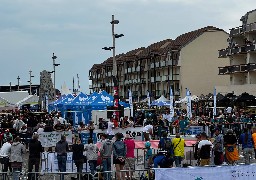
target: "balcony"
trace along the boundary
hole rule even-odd
[[[160,64],[161,67],[165,67],[166,65],[166,61],[161,61]]]
[[[133,79],[133,83],[137,83],[137,79]]]
[[[168,80],[168,76],[162,76],[162,81],[167,81]]]
[[[156,78],[156,82],[161,82],[162,81],[162,77],[161,76],[157,76]]]
[[[127,74],[128,70],[126,68],[125,70],[125,74]]]
[[[219,58],[226,58],[228,54],[228,49],[223,49],[219,50]]]
[[[240,67],[240,71],[243,72],[247,72],[248,71],[247,64],[241,64]]]
[[[227,74],[228,70],[227,67],[219,67],[219,75],[223,75]]]
[[[136,68],[136,72],[140,72],[140,66],[137,66]]]
[[[247,24],[245,28],[245,32],[252,32],[256,30],[256,22],[249,24]]]
[[[132,69],[133,68],[128,68],[128,73],[131,73]]]
[[[241,54],[246,53],[245,48],[244,46],[240,47],[233,47],[231,50],[231,54],[234,54],[232,55],[237,54]]]
[[[126,84],[129,84],[129,81],[127,80],[126,79],[124,83]]]
[[[174,80],[172,81],[179,81],[180,80],[180,76],[177,74],[173,74],[173,78],[172,75],[169,75],[169,79],[170,81]],[[168,78],[168,76],[166,77]],[[168,80],[168,79],[167,79],[167,80]]]
[[[112,76],[112,72],[108,72],[108,77],[111,77]]]
[[[175,66],[178,65],[178,60],[168,60],[167,63],[168,66],[173,66],[171,65]]]
[[[256,71],[256,64],[254,63],[249,63],[247,66],[247,70],[250,71]]]
[[[236,28],[232,28],[230,31],[230,36],[232,37],[236,36],[240,36],[241,35],[243,31],[242,27],[238,27]]]
[[[255,51],[256,49],[256,48],[255,44],[249,44],[245,46],[245,50],[246,52]]]
[[[141,79],[137,79],[137,83],[141,83]]]
[[[151,69],[154,69],[155,67],[153,62],[150,66]]]
[[[153,83],[155,82],[155,77],[151,77],[150,79],[152,84]]]
[[[239,72],[240,72],[240,65],[233,65],[232,67],[234,68],[232,68],[234,73]]]
[[[158,62],[156,62],[155,65],[156,68],[159,68],[160,67],[160,63]]]
[[[132,72],[135,72],[136,70],[136,68],[134,67],[132,67]]]

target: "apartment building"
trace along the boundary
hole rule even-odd
[[[243,21],[241,26],[230,29],[229,42],[228,47],[224,49],[219,50],[219,57],[224,59],[229,58],[229,65],[225,66],[219,67],[219,74],[223,77],[229,77],[230,84],[227,86],[217,86],[216,91],[224,94],[232,92],[236,95],[239,95],[245,92],[250,93],[248,94],[256,95],[256,42],[255,44],[256,36],[256,10],[252,10],[241,17],[240,21]]]
[[[117,64],[119,88],[119,94],[125,98],[128,98],[128,89],[132,90],[134,98],[142,99],[146,97],[148,90],[153,98],[157,98],[163,95],[168,98],[170,87],[172,87],[176,99],[185,96],[186,88],[189,88],[193,95],[198,95],[212,93],[215,85],[228,85],[229,81],[229,77],[222,77],[218,76],[218,67],[228,65],[228,59],[224,60],[218,59],[218,49],[226,47],[228,35],[224,30],[212,26],[208,26],[203,28],[180,35],[175,40],[168,39],[152,44],[147,47],[142,47],[116,56]],[[112,58],[108,58],[107,60],[100,64],[93,65],[89,72],[89,78],[91,81],[90,89],[93,91],[105,90],[111,94],[113,90],[112,70],[113,68]]]

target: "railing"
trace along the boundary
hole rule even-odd
[[[1,172],[0,175],[0,179],[3,180],[15,180],[15,177],[12,175],[15,175],[17,179],[24,180],[29,178],[29,180],[38,180],[42,179],[55,180],[64,180],[68,179],[85,180],[98,180],[105,179],[109,178],[109,180],[114,179],[118,179],[119,176],[121,180],[126,179],[134,179],[153,180],[154,178],[154,170],[152,169],[136,169],[134,170],[128,170],[112,171],[96,172],[95,174],[87,173],[67,172],[49,172],[45,173],[37,172],[22,172],[16,171],[16,173],[7,173]]]
[[[227,49],[223,49],[219,50],[219,57],[222,58],[223,57],[227,57],[228,51]]]
[[[240,35],[243,31],[242,27],[238,27],[236,28],[232,28],[230,31],[230,35],[231,37],[234,36]]]
[[[256,49],[256,48],[255,44],[249,44],[245,46],[245,50],[246,52],[255,51]]]

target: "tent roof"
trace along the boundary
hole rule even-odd
[[[15,104],[18,106],[25,104],[27,104],[34,103],[32,104],[38,103],[39,99],[39,97],[35,95],[29,95],[29,96],[18,102]]]
[[[88,101],[89,104],[93,102],[98,96],[99,94],[97,92],[93,92],[89,97],[87,101]]]
[[[55,101],[49,104],[56,104],[54,105],[61,103],[61,101],[63,101],[66,97],[66,95],[64,94],[62,95]]]
[[[160,101],[158,102],[163,101],[171,101],[169,100],[162,95],[161,96],[161,97],[154,101]]]
[[[113,105],[113,100],[114,100],[113,96],[109,95],[106,91],[101,91],[103,92],[99,93],[95,100],[89,105],[94,106],[108,106]]]
[[[67,94],[69,95],[66,95],[66,98],[62,100],[59,104],[68,104],[70,101],[71,103],[74,98],[75,97],[71,94]]]
[[[29,94],[27,91],[13,91],[11,92],[0,92],[0,97],[5,100],[11,105],[14,105],[20,101],[21,101],[30,95]]]
[[[88,104],[88,101],[89,97],[85,94],[81,92],[73,99],[74,100],[70,103],[73,105],[83,105]]]

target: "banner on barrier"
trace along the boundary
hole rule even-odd
[[[57,153],[53,153],[43,152],[42,155],[41,168],[41,172],[50,172],[55,173],[59,172],[58,167]],[[73,152],[68,152],[67,154],[66,171],[67,172],[77,172],[77,168],[75,164],[72,159]],[[83,172],[90,172],[88,163],[84,163],[83,166]]]
[[[175,180],[180,179],[199,180],[214,180],[219,179],[232,180],[239,179],[248,180],[252,180],[256,179],[256,165],[242,165],[240,166],[231,166],[209,167],[203,167],[183,168],[155,169],[155,178],[158,180]]]
[[[43,147],[52,147],[56,146],[56,143],[61,139],[61,135],[65,135],[66,137],[66,141],[70,144],[72,144],[72,132],[70,131],[58,132],[54,131],[52,132],[43,132],[39,134],[39,140],[41,143]]]
[[[81,140],[82,144],[88,144],[88,140],[90,137],[90,133],[81,133]],[[97,142],[97,136],[95,132],[94,134],[93,132],[92,137],[94,144],[98,143]]]

